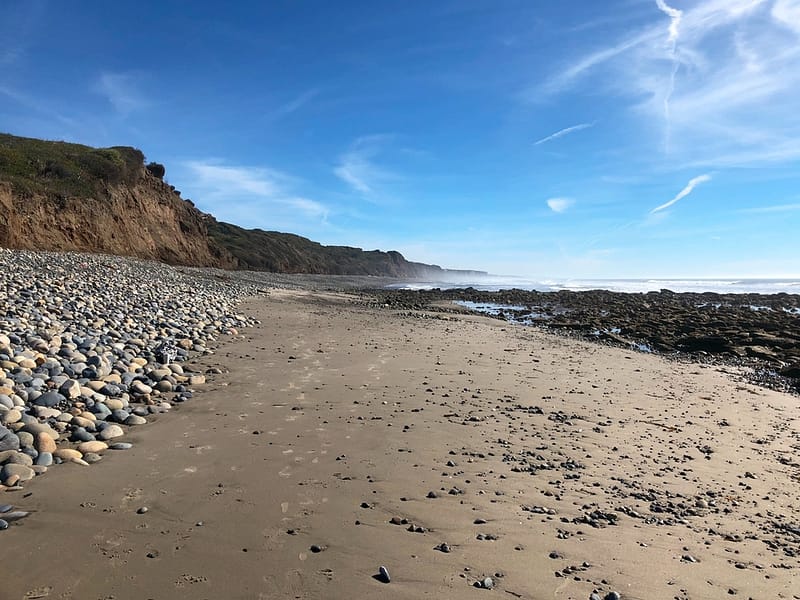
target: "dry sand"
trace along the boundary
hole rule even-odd
[[[1,599],[57,598],[79,600],[317,598],[462,598],[587,599],[594,589],[636,599],[799,598],[800,529],[800,410],[797,398],[741,384],[715,368],[669,362],[656,356],[575,341],[470,315],[428,318],[364,306],[344,295],[279,290],[245,307],[263,324],[221,344],[216,355],[197,361],[199,367],[222,366],[230,371],[214,377],[194,399],[127,436],[136,446],[91,466],[63,465],[0,499],[36,513],[0,534]],[[387,585],[372,577],[385,564],[393,580]],[[489,575],[496,585],[491,591],[472,586]]]

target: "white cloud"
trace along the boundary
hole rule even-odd
[[[139,89],[139,77],[130,73],[119,73],[103,72],[91,87],[93,91],[104,96],[119,114],[126,116],[133,112],[146,108],[150,104]]]
[[[286,217],[323,220],[327,219],[329,210],[325,205],[313,200],[292,194],[287,189],[297,182],[293,178],[276,170],[260,167],[222,165],[213,161],[188,161],[183,164],[192,176],[192,180],[189,185],[204,203],[214,205],[214,210],[225,214],[229,212],[253,219],[260,218],[264,215],[285,221]],[[243,226],[252,226],[247,223],[237,222]]]
[[[711,180],[712,178],[710,174],[704,174],[699,176],[692,178],[684,188],[673,198],[667,202],[654,208],[649,212],[652,214],[665,210],[690,194],[694,190],[697,185]]]
[[[562,197],[557,197],[555,198],[551,198],[546,201],[547,206],[554,212],[558,213],[562,213],[569,209],[570,207],[574,205],[574,200],[570,198]]]
[[[341,156],[339,163],[333,170],[334,174],[362,194],[367,195],[373,194],[381,183],[398,178],[394,174],[376,164],[373,159],[380,151],[382,146],[391,136],[379,134],[361,137],[355,140],[348,151]]]
[[[679,10],[661,0],[654,0],[652,24],[574,59],[552,75],[537,91],[551,95],[591,89],[591,94],[616,96],[628,100],[628,108],[642,127],[642,135],[659,135],[664,150],[662,155],[652,154],[651,160],[669,159],[671,165],[684,166],[692,164],[747,166],[752,158],[761,163],[776,163],[800,159],[800,113],[797,109],[797,91],[800,87],[800,0],[707,0]],[[669,17],[669,26],[663,24],[662,13]]]
[[[800,0],[775,0],[771,14],[776,20],[800,34]]]
[[[539,145],[562,137],[571,133],[579,131],[593,127],[596,123],[592,122],[593,123],[583,123],[562,129],[556,132],[538,140],[533,145]]]

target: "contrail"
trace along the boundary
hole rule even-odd
[[[562,137],[571,133],[593,127],[595,125],[595,121],[591,123],[582,123],[574,126],[568,127],[558,131],[535,142],[534,141],[534,145],[539,145],[552,140]]]
[[[663,0],[656,0],[657,7],[668,16],[670,17],[669,33],[668,37],[669,53],[672,60],[672,70],[670,76],[669,85],[664,100],[664,113],[667,129],[665,143],[665,150],[669,151],[670,133],[670,108],[669,103],[675,87],[675,80],[679,66],[676,54],[677,39],[679,34],[679,28],[681,20],[683,14],[681,10],[671,7]]]
[[[650,213],[651,214],[661,211],[671,206],[691,193],[698,184],[712,180],[711,174],[704,174],[691,179],[688,183],[674,198],[663,204],[651,210]]]

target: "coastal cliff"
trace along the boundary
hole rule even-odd
[[[369,251],[345,246],[326,246],[294,234],[248,229],[220,221],[196,208],[192,202],[181,197],[180,192],[163,180],[165,168],[157,163],[146,164],[142,151],[129,147],[93,148],[77,144],[47,141],[0,134],[0,248],[104,253],[158,260],[169,264],[278,272],[344,275],[369,275],[412,278],[430,277],[449,272],[437,266],[408,261],[398,252]]]

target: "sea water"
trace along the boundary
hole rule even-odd
[[[489,276],[483,277],[474,277],[466,279],[449,279],[437,281],[410,280],[389,285],[389,288],[422,290],[463,288],[470,287],[482,291],[495,291],[515,289],[546,292],[563,290],[576,291],[601,290],[630,293],[643,293],[665,289],[675,292],[713,292],[723,294],[775,294],[779,293],[800,294],[800,279],[688,279],[545,279],[539,280],[516,277]]]

